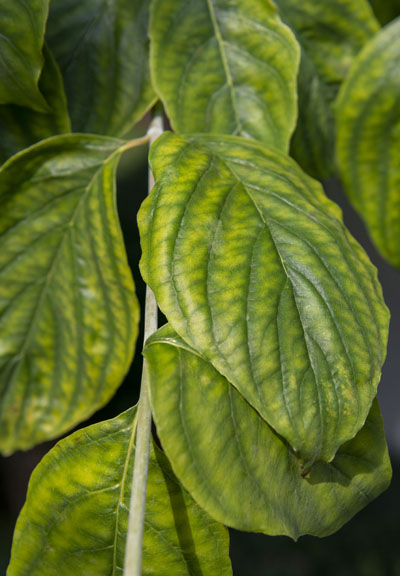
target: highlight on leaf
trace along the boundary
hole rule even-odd
[[[116,575],[123,571],[130,493],[135,447],[137,411],[135,407],[114,418],[80,430],[61,441],[45,456],[32,475],[25,504],[16,527],[8,576],[68,576],[81,573],[84,566],[85,576]],[[232,576],[228,551],[229,540],[227,530],[213,520],[195,502],[175,477],[165,456],[153,442],[151,449],[147,493],[142,574],[162,576]]]
[[[352,203],[364,220],[371,237],[381,254],[395,267],[400,268],[400,77],[399,72],[400,50],[400,17],[392,23],[386,26],[364,49],[356,60],[340,93],[337,108],[338,133],[337,138],[337,153],[341,176],[346,190]]]

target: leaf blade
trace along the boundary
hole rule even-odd
[[[298,65],[298,50],[292,34],[281,22],[272,3],[258,0],[247,1],[203,0],[199,2],[185,2],[181,0],[158,1],[152,3],[150,24],[152,77],[157,91],[163,101],[172,124],[177,132],[207,132],[240,134],[274,145],[283,150],[288,149],[288,142],[295,125],[297,110],[295,79]]]
[[[1,450],[7,453],[59,435],[92,413],[110,398],[128,369],[136,340],[139,311],[132,279],[127,262],[115,204],[115,172],[122,141],[92,136],[65,135],[48,139],[15,156],[3,165],[0,174],[0,192],[3,208],[0,220],[1,254],[0,330],[1,352],[0,370],[1,394],[0,410]]]
[[[57,444],[44,458],[32,475],[26,503],[17,523],[8,575],[21,576],[28,574],[45,576],[68,575],[85,567],[85,575],[122,574],[128,518],[130,488],[135,451],[136,411],[135,407],[115,418],[80,430]],[[230,576],[231,572],[228,554],[228,535],[226,530],[210,518],[182,488],[173,473],[165,456],[153,443],[150,456],[143,556],[143,574],[173,574],[199,576],[203,574]]]
[[[208,136],[184,137],[166,134],[153,145],[151,159],[157,187],[141,207],[138,217],[142,246],[141,273],[154,291],[160,307],[175,330],[229,380],[273,428],[287,440],[307,465],[318,459],[330,461],[341,444],[354,436],[364,423],[375,394],[385,353],[388,318],[376,272],[361,248],[344,228],[338,208],[326,198],[318,184],[309,178],[288,158],[247,139]]]
[[[153,335],[146,344],[145,355],[149,364],[152,408],[160,440],[176,474],[202,507],[220,521],[237,529],[277,535],[288,535],[295,539],[305,534],[323,537],[336,531],[371,500],[388,487],[391,471],[378,404],[374,403],[365,425],[355,438],[340,448],[332,463],[317,463],[306,477],[302,477],[299,462],[287,445],[260,417],[231,385],[206,361],[189,347],[167,324]]]
[[[400,53],[399,33],[400,29],[400,18],[383,29],[363,50],[355,62],[339,96],[337,108],[338,133],[337,138],[337,152],[341,175],[350,200],[365,222],[369,233],[380,252],[391,264],[400,269],[400,252],[398,245],[400,234],[400,196],[398,192],[400,180],[400,164],[398,156],[400,141],[400,85],[396,72],[396,68]]]

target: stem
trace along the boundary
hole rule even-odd
[[[151,426],[152,419],[149,392],[149,379],[146,359],[143,359],[143,367],[140,396],[139,400],[136,436],[136,445],[133,476],[129,516],[124,567],[124,576],[141,576],[142,570],[142,550],[148,469],[150,448]],[[158,328],[158,306],[153,292],[147,285],[146,290],[144,341]],[[155,115],[148,132],[150,146],[163,130],[163,123],[161,115]],[[149,194],[154,186],[154,177],[149,169]]]

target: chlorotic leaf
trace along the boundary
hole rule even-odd
[[[115,418],[83,429],[61,441],[45,456],[32,475],[25,505],[17,522],[8,576],[69,576],[84,572],[85,576],[122,575],[123,568],[133,464],[135,452],[136,407]],[[228,576],[232,574],[228,553],[228,534],[226,529],[210,518],[181,486],[174,475],[164,454],[153,444],[151,450],[148,479],[143,552],[143,576]]]
[[[0,105],[10,103],[28,107],[45,112],[48,107],[38,88],[38,82],[43,63],[42,50],[49,0],[3,0],[0,5]]]
[[[374,12],[379,20],[382,24],[386,24],[400,15],[400,0],[369,0]]]
[[[354,58],[362,48],[379,29],[379,25],[374,16],[367,0],[331,0],[327,2],[316,2],[312,0],[276,0],[282,18],[292,29],[301,47],[301,63],[298,83],[299,93],[299,121],[291,144],[291,153],[304,169],[313,176],[324,179],[335,171],[334,158],[335,141],[334,124],[334,103],[340,86],[346,76]]]
[[[219,521],[238,529],[277,535],[286,534],[295,539],[304,534],[326,536],[337,530],[357,512],[386,488],[390,482],[391,470],[378,403],[375,401],[364,426],[356,437],[342,446],[331,463],[316,463],[307,476],[303,476],[297,459],[287,445],[260,417],[241,396],[209,363],[192,351],[168,325],[153,335],[148,341],[145,351],[150,373],[152,407],[159,437],[176,474],[200,505]]]
[[[339,96],[337,110],[338,133],[337,138],[337,149],[339,165],[342,178],[350,199],[365,221],[369,232],[377,247],[385,258],[396,267],[400,269],[400,76],[399,72],[400,52],[400,17],[383,29],[364,49],[355,62]]]
[[[115,186],[115,171],[122,142],[104,137],[66,135],[48,139],[11,158],[0,170],[0,200],[2,208],[0,218],[0,450],[6,454],[18,449],[26,449],[41,441],[58,436],[87,417],[108,401],[121,382],[130,364],[136,339],[139,312],[116,211]]]
[[[45,113],[15,105],[8,105],[0,106],[0,163],[25,148],[43,139],[59,134],[71,132],[70,122],[67,107],[62,78],[57,65],[48,48],[44,45],[44,52],[45,62],[39,82],[39,87],[49,106],[49,110]]]
[[[165,106],[172,125],[177,132],[209,132],[241,135],[254,138],[287,152],[290,137],[295,127],[297,112],[296,77],[299,57],[299,49],[290,30],[280,22],[275,6],[268,0],[154,0],[152,4],[150,25],[151,45],[151,66],[154,85]]]
[[[52,0],[46,34],[47,40],[63,75],[73,131],[106,134],[114,136],[123,135],[139,120],[155,101],[155,96],[150,81],[148,49],[148,0]]]
[[[306,176],[290,158],[246,138],[207,135],[181,137],[166,132],[152,147],[151,162],[157,185],[138,213],[143,253],[141,267],[144,279],[154,290],[160,307],[175,330],[237,388],[246,399],[275,430],[287,440],[307,467],[317,460],[331,461],[341,444],[354,436],[364,423],[376,392],[386,351],[388,316],[375,269],[362,249],[345,229],[339,208],[326,198],[319,183]]]

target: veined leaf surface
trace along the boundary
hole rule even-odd
[[[157,185],[138,213],[143,252],[141,268],[144,279],[154,290],[160,307],[175,330],[197,351],[228,379],[272,427],[287,440],[307,466],[317,459],[330,461],[342,443],[353,437],[363,425],[375,396],[386,351],[388,316],[375,270],[365,253],[343,226],[339,208],[326,198],[319,183],[306,176],[290,158],[248,139],[208,135],[181,137],[166,132],[152,147],[151,162]]]
[[[45,138],[59,134],[71,132],[71,128],[61,73],[50,51],[45,44],[43,51],[45,61],[39,83],[39,88],[46,99],[49,107],[46,113],[14,105],[6,105],[0,106],[0,163],[25,148]]]
[[[150,82],[148,49],[148,0],[52,0],[46,34],[47,40],[60,67],[64,80],[73,131],[106,134],[117,136],[123,135],[139,120],[155,101],[155,96]]]
[[[48,139],[11,158],[0,170],[0,202],[2,207],[0,217],[0,450],[7,454],[19,448],[26,449],[39,442],[59,435],[87,417],[106,402],[118,387],[130,364],[136,339],[139,312],[116,210],[115,187],[115,171],[122,142],[104,137],[66,135]]]
[[[275,7],[269,0],[153,0],[150,21],[152,77],[155,87],[163,102],[173,127],[179,132],[209,132],[240,135],[254,138],[287,152],[289,140],[295,126],[297,114],[296,76],[298,68],[299,49],[291,32],[280,20]]]
[[[342,178],[350,199],[365,221],[370,235],[383,256],[396,267],[400,269],[400,76],[399,72],[400,56],[400,17],[381,31],[365,48],[355,62],[339,96],[337,109],[338,127],[337,143],[339,164]]]
[[[38,88],[38,82],[43,63],[42,50],[49,0],[3,0],[0,5],[0,105],[12,103],[42,111],[47,111],[47,105]]]
[[[177,476],[202,507],[218,520],[234,528],[276,535],[285,534],[295,539],[304,534],[326,536],[337,530],[365,505],[387,488],[391,475],[391,470],[378,403],[375,400],[366,422],[356,437],[342,446],[331,463],[317,463],[306,477],[302,476],[299,462],[285,442],[281,439],[229,383],[206,361],[195,352],[167,325],[154,334],[147,342],[145,353],[148,362],[151,386],[151,399],[158,435]]]
[[[8,576],[69,576],[83,573],[88,576],[122,575],[124,558],[133,464],[135,453],[136,407],[115,418],[80,430],[58,443],[44,458],[33,473],[28,490],[27,500],[17,523]],[[228,553],[228,531],[209,517],[193,500],[176,479],[164,454],[153,443],[150,457],[146,507],[143,558],[143,576],[228,576],[232,574]]]
[[[335,142],[333,105],[340,86],[345,78],[354,58],[362,48],[379,29],[379,25],[374,16],[367,0],[329,0],[329,2],[317,2],[313,0],[275,0],[283,20],[292,28],[301,47],[301,62],[298,82],[299,94],[299,115],[298,124],[292,141],[291,150],[294,157],[309,174],[321,178],[326,178],[334,172]]]

